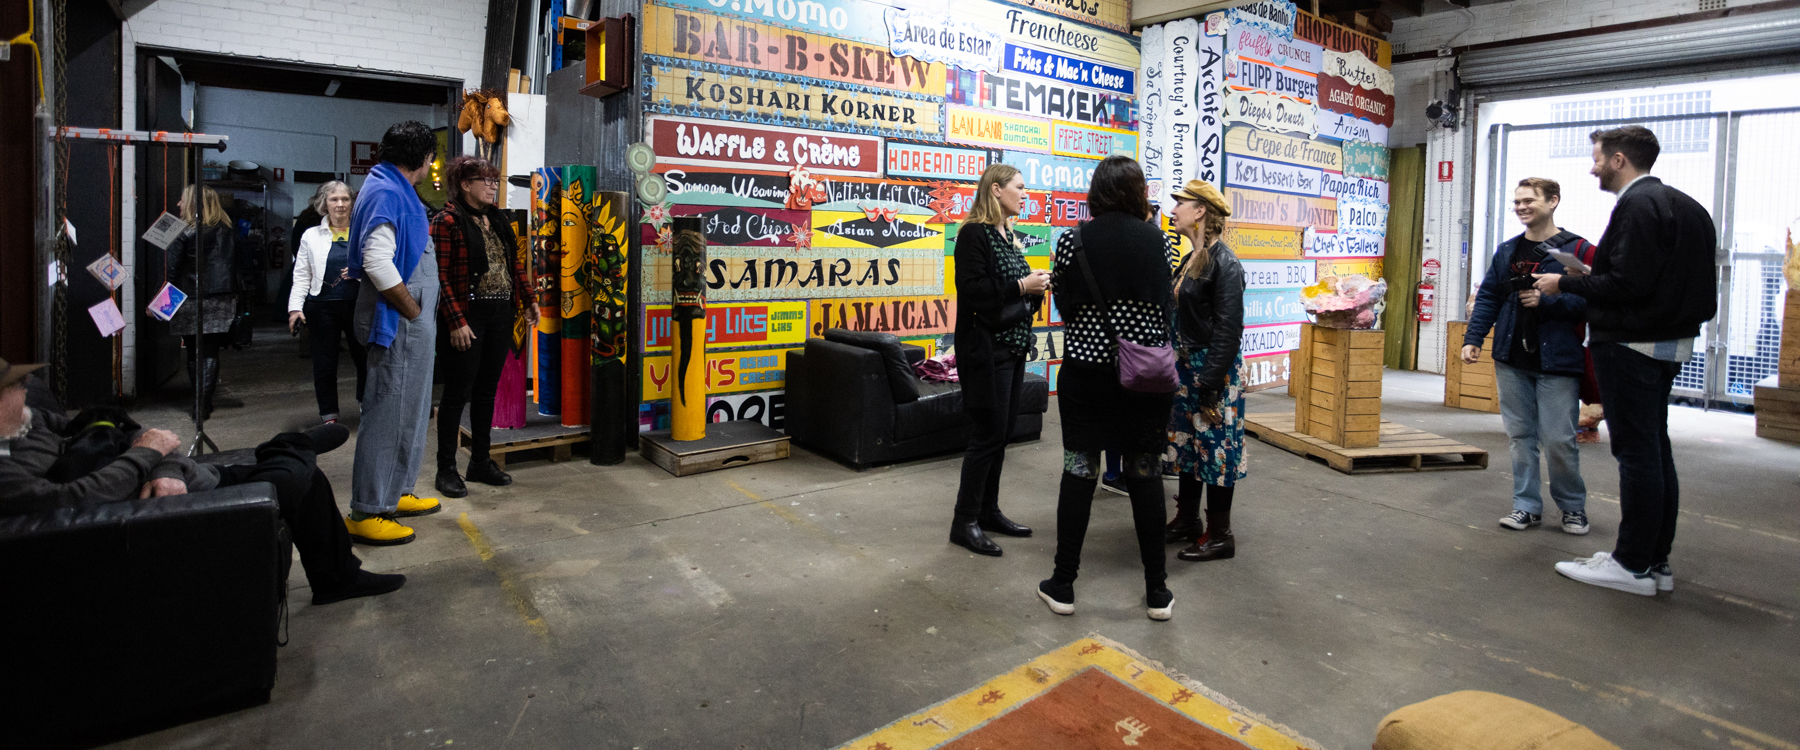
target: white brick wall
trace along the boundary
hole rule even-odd
[[[1582,29],[1696,12],[1699,0],[1513,0],[1506,2],[1478,5],[1467,11],[1437,12],[1414,18],[1396,19],[1389,38],[1398,54],[1434,49],[1455,37],[1455,46],[1459,46]],[[1733,7],[1751,4],[1751,0],[1731,0],[1727,5]]]
[[[137,44],[464,80],[470,88],[478,86],[486,26],[487,0],[381,0],[377,2],[341,2],[337,0],[157,0],[131,18],[129,25]]]

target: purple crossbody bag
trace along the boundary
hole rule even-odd
[[[1168,344],[1154,347],[1137,344],[1117,335],[1110,320],[1110,304],[1102,294],[1085,256],[1081,235],[1081,228],[1077,227],[1073,241],[1073,251],[1092,297],[1099,303],[1103,328],[1108,337],[1115,342],[1117,354],[1117,371],[1120,385],[1127,390],[1144,393],[1172,393],[1178,389],[1174,349]]]

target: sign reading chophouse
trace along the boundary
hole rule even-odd
[[[674,58],[645,55],[646,66],[651,69],[642,93],[647,113],[705,117],[759,125],[778,125],[864,134],[942,140],[942,105],[934,98],[905,94],[890,93],[822,80],[805,79],[806,87],[789,83],[778,85],[767,76],[685,69],[682,65],[699,65]]]
[[[785,171],[795,166],[804,166],[814,173],[859,176],[879,176],[882,172],[883,141],[876,137],[765,126],[753,127],[722,122],[681,118],[649,117],[648,124],[651,145],[660,162],[719,167],[767,167]]]

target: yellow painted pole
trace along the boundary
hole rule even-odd
[[[679,442],[705,438],[707,420],[706,395],[706,314],[703,272],[706,262],[706,240],[699,217],[679,217],[672,220],[672,365],[674,369],[674,390],[671,396],[671,438]]]

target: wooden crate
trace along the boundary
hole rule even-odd
[[[1779,376],[1793,388],[1800,389],[1800,290],[1788,289],[1785,301],[1778,370]]]
[[[509,454],[525,451],[548,450],[553,463],[571,460],[573,446],[590,440],[588,427],[566,427],[560,424],[560,417],[539,415],[536,404],[527,404],[527,426],[515,429],[493,429],[490,433],[491,439],[490,456],[501,469],[507,466]],[[466,410],[461,420],[458,435],[458,448],[467,452],[473,436]]]
[[[1448,350],[1444,404],[1450,407],[1493,413],[1500,411],[1493,355],[1493,333],[1491,329],[1484,340],[1479,361],[1472,365],[1464,364],[1459,356],[1468,325],[1467,321],[1449,321],[1448,326]]]
[[[1769,377],[1757,383],[1754,389],[1754,402],[1756,426],[1755,434],[1759,437],[1790,442],[1800,443],[1800,387],[1781,387],[1784,381],[1800,385],[1800,381],[1779,375]]]
[[[1347,474],[1363,474],[1486,469],[1489,456],[1485,450],[1433,434],[1383,420],[1379,421],[1379,445],[1363,448],[1348,448],[1328,443],[1316,437],[1296,431],[1293,419],[1283,412],[1249,414],[1246,419],[1246,431],[1261,440],[1284,450],[1322,462],[1334,469]]]
[[[788,458],[790,453],[790,440],[788,436],[753,419],[707,424],[707,435],[699,440],[674,441],[669,430],[643,433],[640,440],[640,452],[648,460],[678,477],[710,471]]]
[[[1383,367],[1385,335],[1381,330],[1343,330],[1302,323],[1300,348],[1291,355],[1290,391],[1296,402],[1294,421],[1301,431],[1332,444],[1348,448],[1374,447],[1379,441],[1381,380]]]

